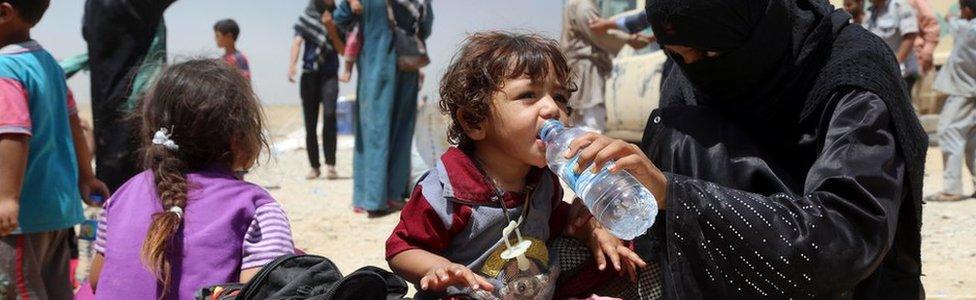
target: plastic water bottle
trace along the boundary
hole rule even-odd
[[[593,173],[591,165],[578,175],[573,171],[580,154],[568,159],[563,156],[574,139],[588,132],[582,128],[566,127],[558,120],[547,120],[540,130],[539,136],[545,144],[548,165],[582,200],[596,219],[618,238],[630,240],[644,233],[653,225],[658,209],[655,196],[627,171],[612,173],[608,170],[614,162],[607,162],[599,172]]]
[[[95,254],[94,243],[97,238],[98,220],[103,208],[92,206],[86,206],[83,213],[86,219],[79,226],[78,242],[79,256],[78,254],[77,266],[74,273],[76,282],[83,282],[87,280],[91,263]],[[105,200],[103,196],[97,194],[89,195],[90,203],[97,205],[103,205]]]

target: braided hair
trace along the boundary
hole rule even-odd
[[[141,260],[163,285],[163,296],[170,287],[172,266],[168,255],[178,253],[178,243],[172,242],[181,228],[189,187],[186,177],[186,172],[212,167],[217,167],[234,169],[251,167],[257,160],[262,149],[268,149],[267,137],[263,134],[263,111],[248,81],[236,70],[224,62],[210,59],[198,59],[175,64],[165,68],[141,100],[134,119],[140,126],[142,141],[141,153],[143,167],[153,172],[156,192],[163,211],[153,215],[151,224],[141,250]],[[168,145],[152,140],[162,130],[173,144]]]

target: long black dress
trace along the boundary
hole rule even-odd
[[[95,142],[96,175],[113,191],[138,172],[137,157],[138,139],[133,137],[132,124],[127,119],[128,111],[128,96],[132,88],[132,82],[139,65],[147,54],[165,11],[175,0],[86,0],[83,22],[83,34],[88,44],[88,51],[91,76],[92,110]]]
[[[924,164],[925,139],[907,101],[907,92],[899,80],[892,54],[880,46],[884,44],[847,23],[847,14],[820,8],[818,12],[830,35],[824,47],[813,50],[822,52],[813,76],[800,74],[789,90],[766,94],[770,100],[755,100],[745,97],[717,100],[697,81],[689,80],[684,71],[692,70],[681,64],[672,72],[662,92],[662,107],[651,114],[641,147],[669,179],[665,209],[650,234],[638,239],[638,250],[644,255],[655,253],[662,263],[665,296],[674,299],[717,298],[852,298],[915,299],[921,297],[919,245],[921,168]],[[747,87],[739,95],[750,95]]]

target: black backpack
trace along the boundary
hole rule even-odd
[[[229,299],[244,300],[267,299],[300,299],[333,300],[359,299],[372,300],[403,299],[408,290],[407,283],[401,278],[385,270],[371,266],[361,268],[346,276],[342,276],[338,268],[327,258],[315,255],[288,255],[280,257],[264,266],[246,285],[239,285],[230,284],[205,288],[197,295],[199,299]]]

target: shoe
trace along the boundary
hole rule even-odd
[[[398,211],[402,210],[405,205],[406,205],[406,201],[402,200],[388,200],[387,203],[388,208]]]
[[[925,202],[956,202],[968,199],[971,196],[959,195],[949,194],[941,192],[924,197]]]
[[[329,166],[331,167],[327,167],[327,173],[326,178],[330,180],[334,180],[339,178],[338,174],[334,166]]]
[[[310,180],[317,178],[321,175],[319,168],[311,168],[309,172],[306,176],[305,179]]]
[[[385,209],[368,211],[368,218],[377,218],[385,216],[402,210],[405,205],[405,201],[399,200],[388,200],[387,203],[387,208]]]

